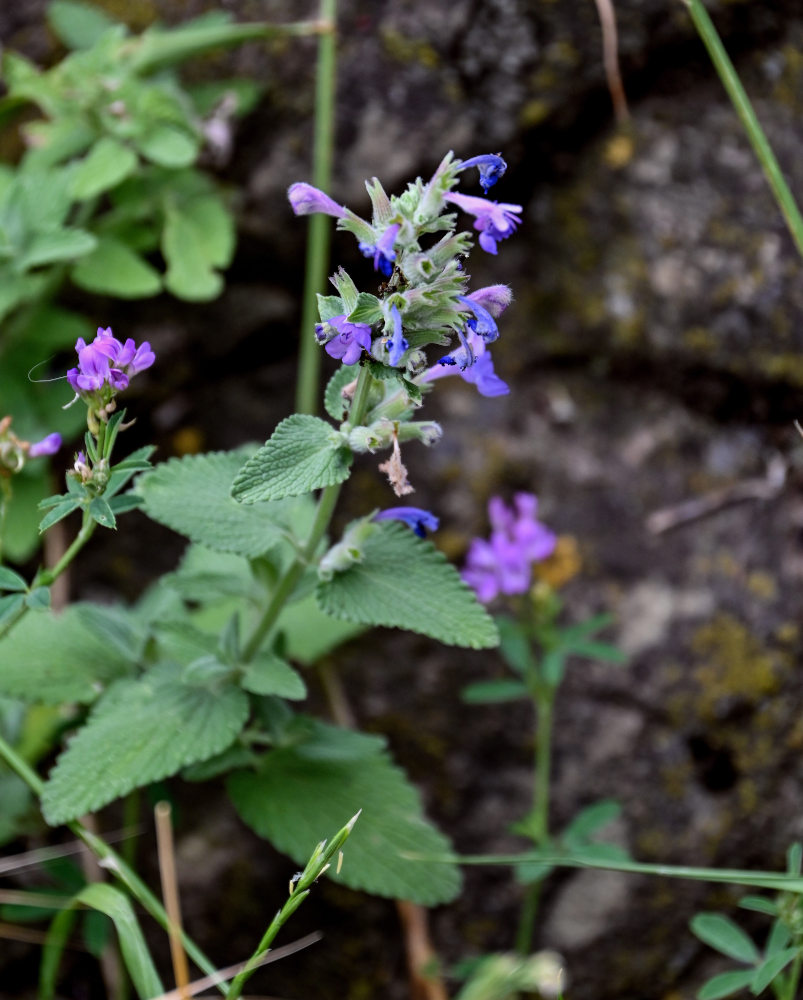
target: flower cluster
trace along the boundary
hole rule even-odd
[[[423,387],[446,374],[459,374],[486,396],[502,395],[510,390],[495,373],[487,348],[499,335],[495,320],[511,301],[510,290],[503,284],[468,294],[468,276],[461,262],[471,248],[470,234],[456,231],[456,216],[449,213],[452,205],[474,216],[481,248],[496,255],[498,243],[512,235],[520,221],[522,207],[452,192],[463,171],[476,167],[485,193],[504,175],[507,166],[500,154],[485,154],[460,162],[449,153],[426,185],[419,178],[403,195],[389,197],[376,179],[366,186],[374,209],[370,223],[310,184],[292,184],[287,195],[296,215],[323,213],[338,219],[338,227],[356,235],[360,252],[373,261],[374,269],[387,279],[378,297],[358,292],[342,270],[332,280],[340,295],[322,300],[321,323],[316,326],[316,336],[329,355],[351,366],[367,357],[401,369]],[[422,349],[430,343],[445,343],[455,335],[459,345],[437,363],[439,367],[428,369]],[[435,245],[424,251],[420,237],[439,232],[447,233]]]
[[[487,604],[500,594],[512,595],[525,593],[531,585],[533,564],[549,557],[555,549],[557,541],[556,535],[537,519],[537,497],[528,493],[516,493],[513,507],[509,507],[497,496],[489,501],[488,512],[492,530],[489,540],[476,538],[471,543],[462,577],[476,592],[479,599]]]
[[[106,420],[116,407],[114,399],[117,393],[128,388],[131,377],[153,365],[155,355],[147,341],[138,346],[131,337],[122,343],[114,337],[111,328],[98,328],[96,337],[89,345],[80,337],[75,344],[79,364],[67,372],[67,378],[77,397],[82,398],[101,419]]]

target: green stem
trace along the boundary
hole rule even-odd
[[[693,23],[706,47],[717,72],[732,102],[757,156],[794,241],[799,253],[803,256],[803,220],[795,200],[786,182],[770,145],[732,63],[708,14],[700,0],[682,0],[689,9]]]
[[[539,683],[535,690],[536,728],[533,806],[531,817],[531,836],[536,847],[542,847],[549,839],[549,810],[553,720],[555,689]],[[516,936],[516,950],[523,955],[530,954],[535,926],[535,922],[541,891],[541,880],[537,880],[527,887]]]
[[[797,993],[801,972],[801,966],[803,959],[799,951],[793,961],[790,972],[787,989],[785,993],[785,1000],[795,1000]]]
[[[166,931],[169,925],[169,918],[163,906],[142,880],[108,844],[78,821],[69,821],[66,825],[92,851],[106,869],[116,877]],[[39,776],[4,738],[0,735],[0,756],[8,765],[30,788],[41,799],[46,784]],[[217,969],[191,939],[182,932],[182,942],[187,953],[201,970],[208,975],[214,975]],[[219,985],[220,992],[225,995],[225,987]]]
[[[267,951],[283,925],[302,900],[309,894],[309,889],[296,897],[292,897],[274,917],[262,938],[257,949],[237,976],[233,980],[226,994],[226,1000],[237,1000],[241,995],[244,984],[260,964],[265,952]]]
[[[280,579],[270,601],[242,650],[241,659],[245,664],[253,659],[278,618],[287,600],[291,596],[303,573],[316,551],[329,526],[342,485],[336,484],[324,488],[319,500],[315,518],[308,538],[301,552]],[[349,421],[356,427],[364,417],[371,385],[371,377],[367,367],[362,367],[360,371],[349,414]]]
[[[328,215],[314,214],[309,221],[300,338],[300,356],[297,385],[296,406],[298,413],[313,413],[317,411],[321,364],[320,349],[311,333],[317,319],[317,293],[324,289],[329,261],[331,223]],[[337,0],[320,0],[319,18],[328,28],[319,35],[316,74],[312,184],[320,189],[328,190],[331,184],[335,109],[336,33]]]
[[[6,515],[12,496],[12,489],[9,481],[10,477],[0,475],[0,565],[2,565],[2,552]]]
[[[98,525],[90,516],[87,510],[84,510],[82,526],[78,534],[59,560],[51,569],[40,572],[35,582],[39,586],[50,586],[66,569],[78,553],[90,539]]]

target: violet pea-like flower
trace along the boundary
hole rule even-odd
[[[295,215],[305,215],[317,213],[322,213],[338,218],[343,218],[346,214],[346,209],[337,203],[322,191],[307,183],[299,182],[291,185],[287,193],[292,208]]]
[[[439,526],[439,519],[434,514],[421,508],[402,506],[383,510],[374,515],[373,521],[394,520],[400,520],[413,530],[415,534],[422,538],[426,537],[427,531],[436,531]]]
[[[98,328],[97,335],[93,342],[87,345],[83,338],[78,338],[75,347],[78,354],[78,366],[67,371],[68,382],[77,394],[101,391],[106,385],[116,392],[127,388],[131,377],[152,365],[155,360],[155,354],[146,340],[138,348],[132,338],[123,344],[113,336],[111,328]]]
[[[474,228],[480,233],[479,240],[480,246],[487,252],[495,255],[497,251],[497,243],[513,234],[516,228],[521,222],[520,214],[523,210],[521,205],[494,202],[486,199],[447,192],[443,197],[466,212],[475,216]]]
[[[371,327],[366,324],[349,322],[344,314],[330,318],[327,323],[338,331],[338,335],[327,342],[324,350],[332,357],[340,360],[347,365],[353,365],[359,360],[363,350],[371,351]]]
[[[60,449],[62,442],[61,434],[55,433],[51,433],[39,441],[31,444],[28,453],[30,458],[53,455]]]

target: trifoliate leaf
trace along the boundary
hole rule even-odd
[[[138,680],[126,679],[114,683],[98,703],[84,726],[70,742],[51,772],[42,796],[43,811],[47,822],[56,825],[97,809],[133,789],[173,774],[189,763],[205,760],[229,746],[245,724],[249,709],[247,696],[236,686],[215,690],[182,684],[177,665],[163,665]]]
[[[129,672],[131,668],[131,660],[83,617],[83,605],[75,604],[59,615],[42,612],[32,612],[22,619],[9,634],[0,641],[0,693],[30,701],[51,704],[67,702],[91,702],[96,698],[102,685]]]
[[[125,299],[133,299],[152,296],[158,293],[162,286],[161,276],[154,268],[122,242],[111,237],[101,237],[94,252],[81,259],[71,272],[71,280],[82,289],[101,294],[106,294]]]
[[[352,457],[350,450],[343,446],[339,433],[323,420],[307,414],[294,414],[280,423],[269,440],[244,466],[234,480],[232,494],[237,501],[246,504],[306,494],[316,489],[339,483],[348,478]]]
[[[751,964],[756,963],[760,958],[758,950],[751,938],[736,924],[722,913],[704,912],[696,915],[690,922],[691,931],[703,942],[726,956]]]
[[[366,624],[396,627],[424,634],[448,644],[476,648],[490,648],[498,644],[498,633],[491,617],[443,554],[430,543],[419,538],[405,526],[395,523],[381,523],[364,542],[362,561],[318,585],[315,595],[322,610],[332,616]]]
[[[291,700],[300,700],[306,697],[306,686],[302,678],[290,664],[276,655],[269,653],[262,653],[247,665],[241,683],[243,688],[253,693],[261,695],[273,695]]]
[[[350,404],[341,394],[344,387],[355,381],[357,374],[354,366],[342,365],[329,380],[325,389],[324,404],[326,410],[331,418],[339,422],[344,420]]]
[[[460,888],[460,875],[456,865],[410,860],[402,856],[406,852],[425,855],[450,853],[448,841],[423,818],[419,795],[399,768],[393,764],[377,739],[318,723],[310,729],[310,743],[320,739],[331,749],[326,755],[304,754],[304,742],[267,752],[258,770],[233,773],[227,787],[240,816],[257,832],[302,865],[318,842],[362,808],[362,813],[344,851],[344,862],[340,874],[330,869],[328,876],[349,886],[384,896],[432,905],[453,900]],[[347,759],[338,759],[331,751],[341,737],[351,749]]]
[[[70,189],[73,197],[80,201],[95,197],[119,184],[136,169],[138,162],[136,154],[126,145],[107,136],[100,139],[76,168],[72,176]]]
[[[211,549],[247,556],[257,556],[267,551],[278,541],[285,522],[286,504],[257,503],[247,507],[237,503],[231,496],[231,484],[243,466],[244,452],[238,451],[202,454],[169,460],[137,480],[137,492],[143,497],[145,513],[153,519]]]

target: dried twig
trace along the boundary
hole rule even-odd
[[[612,0],[595,0],[602,30],[603,50],[603,58],[607,84],[610,94],[617,122],[623,124],[629,121],[630,115],[619,67],[618,54],[618,40],[615,13]]]
[[[182,942],[182,923],[176,871],[171,816],[171,805],[167,802],[163,801],[156,804],[154,811],[157,837],[157,846],[163,899],[169,922],[168,928],[171,956],[178,997],[182,1000],[188,1000],[191,994],[187,991],[190,981],[187,957]]]

